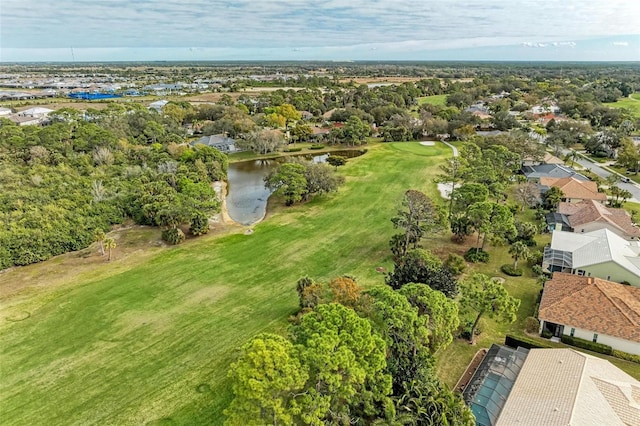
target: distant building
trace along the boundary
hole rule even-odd
[[[231,153],[240,151],[236,147],[236,142],[234,139],[222,134],[217,134],[219,135],[204,136],[191,144],[196,145],[201,144],[213,147],[224,153]]]
[[[20,126],[34,125],[38,125],[42,123],[42,119],[38,117],[22,116],[16,115],[15,115],[7,117],[12,121]]]
[[[154,110],[158,112],[161,112],[163,107],[169,103],[169,101],[165,100],[157,100],[159,101],[152,102],[149,106],[148,108],[151,110]]]
[[[18,112],[17,116],[26,117],[45,118],[51,113],[55,111],[47,108],[39,107],[33,107],[35,108],[31,108]]]

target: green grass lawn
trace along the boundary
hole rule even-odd
[[[636,183],[640,183],[640,174],[636,174],[632,172],[631,173],[627,173],[627,169],[624,167],[610,166],[606,167],[617,172],[624,176],[628,177],[631,180]]]
[[[447,95],[434,95],[430,96],[422,97],[417,97],[418,105],[421,105],[427,103],[435,105],[444,106],[446,106],[446,99]]]
[[[640,93],[635,93],[631,95],[631,98],[625,98],[621,99],[616,102],[612,103],[605,103],[604,105],[611,107],[618,108],[624,108],[628,110],[636,117],[640,117]]]
[[[457,339],[449,346],[437,354],[437,371],[440,378],[451,387],[455,385],[476,352],[481,348],[489,348],[492,343],[503,344],[506,333],[517,334],[522,334],[524,329],[524,320],[533,314],[538,294],[542,287],[538,284],[524,261],[520,261],[518,266],[525,271],[522,277],[509,277],[501,272],[500,266],[504,264],[512,264],[513,260],[508,253],[508,246],[499,246],[486,249],[490,254],[490,262],[486,264],[473,264],[465,274],[476,272],[483,273],[493,277],[501,277],[505,279],[504,285],[510,295],[521,300],[517,321],[511,324],[504,324],[488,318],[480,319],[480,326],[482,333],[477,337],[475,345],[470,345],[467,340]],[[547,234],[539,237],[539,243],[537,249],[541,250],[550,238]],[[456,251],[455,246],[442,241],[440,245],[445,247],[445,251]],[[458,252],[463,252],[468,246],[457,248]]]
[[[277,207],[267,220],[255,226],[253,235],[245,235],[240,228],[232,234],[208,236],[190,241],[181,246],[162,249],[129,268],[118,269],[118,258],[109,265],[114,271],[108,274],[98,267],[93,275],[70,278],[64,287],[46,292],[31,287],[1,304],[3,309],[15,314],[12,321],[0,322],[0,358],[1,362],[0,405],[4,425],[61,424],[222,424],[222,411],[231,399],[231,386],[226,374],[241,345],[261,331],[282,332],[287,325],[287,317],[297,310],[295,281],[304,274],[323,281],[342,274],[354,275],[364,287],[383,284],[383,277],[374,270],[378,266],[391,267],[388,241],[393,232],[390,220],[404,191],[414,187],[436,197],[434,177],[439,171],[438,164],[452,153],[441,144],[430,148],[414,143],[370,145],[368,154],[352,159],[340,171],[348,180],[337,194],[292,208]],[[9,271],[0,276],[0,285],[10,284],[18,272]],[[33,265],[18,271],[35,271],[40,265]]]

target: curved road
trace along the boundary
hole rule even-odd
[[[597,163],[593,162],[589,160],[580,153],[580,157],[576,162],[586,169],[588,169],[597,175],[605,179],[613,173],[603,168]],[[640,203],[640,185],[633,182],[627,183],[621,181],[617,183],[619,187],[628,191],[632,194],[632,198],[628,200],[630,201]],[[617,176],[621,178],[626,176],[619,173],[614,172]],[[563,150],[563,154],[565,155],[569,153],[569,150]]]

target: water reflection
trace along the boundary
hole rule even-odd
[[[229,164],[228,173],[228,191],[226,201],[228,214],[233,220],[244,225],[249,225],[262,219],[265,216],[267,201],[272,192],[264,186],[264,179],[284,158],[275,159],[255,160]],[[364,154],[365,150],[334,151],[332,155],[342,155],[351,158]],[[314,155],[304,155],[308,160],[317,163],[325,163],[329,153]]]
[[[267,200],[271,193],[269,189],[265,188],[264,179],[274,167],[278,163],[274,160],[257,160],[230,164],[228,170],[228,192],[226,200],[227,208],[230,217],[237,222],[246,225],[259,221],[265,215]]]

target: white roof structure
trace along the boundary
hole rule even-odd
[[[572,269],[578,269],[582,267],[612,261],[634,274],[640,277],[640,244],[636,241],[628,241],[607,229],[602,229],[586,233],[576,233],[561,231],[553,231],[550,249],[563,251],[572,253]]]
[[[149,106],[150,109],[154,109],[158,111],[161,111],[163,107],[169,103],[169,101],[165,100],[157,100],[159,101],[152,102]]]
[[[4,116],[9,115],[12,113],[12,110],[8,108],[0,107],[0,116]]]
[[[531,349],[496,422],[496,426],[526,426],[605,425],[609,426],[640,425],[640,382],[605,360],[570,349]]]
[[[30,108],[22,111],[18,113],[18,115],[23,116],[30,116],[34,117],[45,116],[55,111],[50,109],[41,107],[33,107],[35,108]]]

